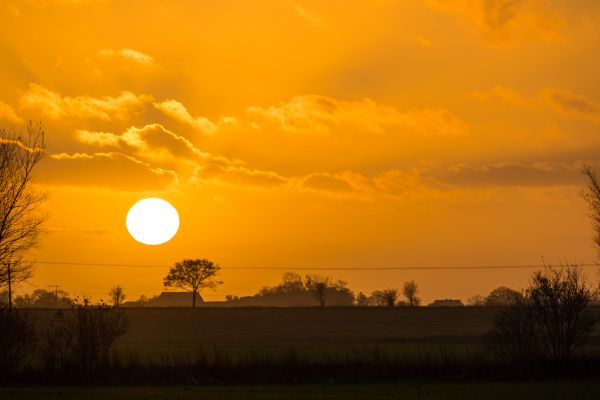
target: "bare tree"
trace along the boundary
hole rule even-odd
[[[495,321],[494,328],[489,335],[493,349],[504,358],[514,363],[521,369],[528,366],[533,361],[547,359],[554,361],[561,365],[566,365],[576,348],[583,344],[593,330],[596,318],[589,306],[592,299],[592,292],[586,283],[580,268],[574,265],[557,268],[547,266],[545,270],[536,272],[532,277],[530,284],[522,296],[513,297],[509,305],[498,310]]]
[[[285,272],[282,277],[282,281],[278,287],[284,292],[296,292],[300,291],[305,290],[304,283],[303,283],[301,275],[293,272]]]
[[[164,279],[164,286],[168,288],[176,287],[192,293],[192,307],[196,307],[196,299],[199,289],[204,288],[215,288],[224,282],[213,279],[221,268],[216,264],[206,259],[185,259],[181,262],[176,263],[174,267],[170,269],[169,273]]]
[[[594,230],[594,242],[599,253],[600,253],[600,179],[594,169],[590,165],[585,165],[583,169],[583,173],[587,179],[587,187],[584,193],[584,197],[588,204],[589,208],[589,214]]]
[[[373,305],[377,306],[381,306],[394,307],[397,301],[398,297],[398,289],[387,289],[385,290],[379,290],[372,292],[370,297],[370,301]]]
[[[411,307],[418,306],[420,305],[421,299],[417,296],[419,291],[417,283],[413,280],[404,283],[403,290],[403,294],[406,299]]]
[[[45,199],[45,193],[38,190],[33,186],[33,171],[44,156],[45,144],[44,132],[40,123],[34,123],[30,122],[27,126],[25,134],[14,133],[0,130],[0,285],[8,286],[8,307],[12,306],[12,284],[28,279],[31,275],[33,267],[22,258],[26,252],[37,245],[41,227],[45,219],[38,208]]]
[[[368,307],[370,304],[368,297],[362,292],[360,292],[356,295],[355,300],[355,305],[359,307]]]
[[[42,355],[42,362],[50,369],[57,371],[63,371],[73,367],[80,373],[90,373],[105,369],[109,363],[109,356],[116,340],[128,331],[130,324],[124,309],[110,307],[105,304],[92,305],[85,298],[82,303],[77,304],[69,310],[58,312],[51,321],[41,343]]]
[[[318,300],[320,307],[324,307],[326,303],[327,291],[333,287],[333,282],[331,278],[327,276],[323,276],[315,274],[307,274],[305,277],[305,286],[314,296]]]
[[[109,293],[110,298],[112,302],[115,307],[119,307],[122,304],[126,297],[123,290],[121,286],[114,286]]]
[[[576,347],[583,344],[593,329],[595,322],[595,318],[589,306],[593,298],[592,292],[588,286],[580,268],[574,265],[564,267],[554,268],[547,266],[545,270],[534,274],[530,286],[527,290],[527,296],[530,301],[538,320],[542,338],[547,351],[556,361],[568,361]]]
[[[584,165],[583,172],[587,179],[587,188],[584,192],[584,197],[588,204],[589,208],[589,216],[591,220],[594,231],[594,243],[596,246],[598,252],[600,255],[600,179],[594,169],[588,165]],[[596,289],[594,295],[596,301],[600,301],[600,281],[599,281]],[[600,277],[600,268],[598,268],[598,274]]]

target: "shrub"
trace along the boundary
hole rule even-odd
[[[45,335],[43,357],[46,367],[56,372],[65,371],[71,368],[75,368],[82,372],[87,373],[107,367],[111,349],[117,339],[126,333],[129,327],[129,322],[123,309],[111,307],[104,304],[97,306],[90,306],[86,300],[82,304],[78,304],[70,310],[58,312],[49,325]]]
[[[514,296],[509,305],[497,311],[492,331],[487,336],[489,347],[495,357],[510,363],[519,374],[531,369],[537,362],[548,361],[550,366],[565,367],[571,359],[575,350],[584,343],[592,331],[595,323],[595,318],[589,305],[593,297],[591,291],[587,285],[580,269],[575,266],[569,266],[556,269],[549,266],[543,271],[535,273],[523,296]]]
[[[19,310],[10,310],[6,308],[0,308],[0,376],[6,377],[16,372],[24,365],[35,346],[36,338],[36,332],[26,313]]]

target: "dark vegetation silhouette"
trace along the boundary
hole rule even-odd
[[[491,307],[507,306],[512,304],[519,300],[523,297],[521,293],[515,290],[502,286],[491,291],[485,299],[483,304],[486,306]]]
[[[346,281],[335,280],[331,277],[327,276],[307,274],[304,278],[295,272],[287,272],[283,274],[281,282],[277,285],[273,287],[263,287],[255,296],[245,296],[241,297],[230,295],[225,298],[230,306],[303,307],[317,306],[321,307],[330,306],[352,306],[354,303],[354,295],[348,287]]]
[[[118,307],[122,305],[122,304],[126,298],[126,296],[121,286],[114,286],[109,293],[109,296],[114,307]]]
[[[58,374],[90,374],[107,369],[110,365],[110,351],[116,340],[127,332],[129,323],[124,310],[104,304],[92,305],[85,299],[67,310],[60,311],[54,316],[42,338],[41,347],[42,360],[44,367]]]
[[[394,307],[397,301],[398,297],[398,289],[386,289],[384,290],[376,290],[371,294],[369,303],[373,306],[381,306]]]
[[[6,307],[0,307],[0,378],[11,375],[17,372],[29,362],[31,353],[35,349],[36,339],[36,332],[27,313],[22,310],[10,310]]]
[[[557,368],[569,367],[575,351],[585,343],[593,329],[597,318],[590,306],[593,297],[591,289],[586,282],[580,268],[575,265],[557,267],[547,266],[545,270],[536,272],[532,277],[529,286],[522,295],[510,297],[509,304],[500,308],[495,319],[494,327],[488,336],[489,345],[493,353],[500,361],[509,363],[522,375],[542,365],[550,365]]]
[[[181,262],[176,263],[174,267],[170,269],[169,273],[164,279],[164,284],[165,288],[178,288],[192,293],[192,307],[196,307],[197,294],[201,288],[215,288],[224,282],[214,279],[220,268],[218,265],[206,259],[185,259]]]
[[[57,289],[51,291],[43,289],[36,289],[30,294],[19,295],[15,297],[14,303],[16,307],[23,308],[67,308],[73,305],[73,300],[70,298],[68,293],[63,290]]]
[[[25,132],[10,132],[0,129],[0,286],[6,286],[8,293],[8,308],[12,307],[12,289],[14,284],[28,279],[32,272],[32,266],[23,259],[25,253],[37,245],[41,226],[45,219],[39,208],[41,204],[45,199],[45,194],[32,186],[35,169],[43,157],[45,149],[45,136],[41,123],[29,122]]]
[[[407,301],[410,307],[419,306],[421,301],[418,295],[419,291],[417,283],[413,280],[404,283],[403,290],[403,294]]]

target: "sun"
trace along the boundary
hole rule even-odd
[[[146,198],[139,201],[132,206],[127,214],[126,223],[127,229],[132,237],[139,242],[148,245],[159,245],[167,242],[172,239],[177,232],[179,227],[179,216],[176,209],[168,202],[159,198]]]

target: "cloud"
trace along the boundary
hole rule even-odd
[[[136,50],[127,48],[119,49],[106,48],[99,51],[99,55],[102,57],[107,58],[117,57],[127,61],[133,62],[145,66],[156,66],[156,63],[153,57],[151,56]]]
[[[477,32],[491,41],[497,43],[513,42],[517,40],[529,39],[533,37],[545,39],[555,39],[559,36],[559,32],[562,25],[562,14],[552,2],[536,0],[427,0],[428,5],[434,9],[455,15],[464,20],[468,21]]]
[[[372,190],[372,184],[370,180],[361,174],[351,171],[346,171],[337,174],[321,173],[309,174],[302,179],[302,183],[303,187],[321,191],[336,192],[367,192]]]
[[[546,89],[541,93],[541,98],[547,101],[549,105],[550,105],[564,114],[578,116],[594,120],[600,119],[600,104],[592,101],[583,96],[575,94],[567,90],[556,89],[550,88],[552,89]]]
[[[394,108],[380,105],[368,98],[358,101],[345,101],[318,95],[295,96],[289,101],[276,106],[262,107],[249,107],[248,112],[252,115],[277,125],[284,131],[321,134],[330,132],[334,126],[345,125],[353,125],[372,132],[381,133],[388,127],[394,126],[406,128],[424,135],[448,135],[463,134],[468,131],[467,125],[460,119],[447,110],[443,109],[417,109],[401,112]]]
[[[594,121],[600,120],[600,104],[583,96],[564,89],[552,88],[543,89],[537,96],[528,97],[523,95],[512,89],[500,86],[496,86],[492,90],[485,92],[478,92],[472,93],[472,97],[485,102],[495,100],[499,100],[512,106],[527,109],[550,109],[553,111],[557,111],[566,116],[577,117],[583,118]]]
[[[322,18],[315,14],[309,11],[305,8],[298,4],[293,4],[293,8],[297,15],[311,24],[317,26],[323,26],[324,24]]]
[[[120,136],[112,133],[106,132],[97,132],[85,130],[76,130],[76,139],[80,142],[85,144],[98,146],[102,147],[109,146],[114,147],[118,147],[120,140]]]
[[[170,131],[160,124],[149,124],[140,128],[133,126],[129,128],[120,135],[107,132],[96,132],[84,130],[78,130],[76,133],[76,139],[82,143],[90,145],[113,147],[132,151],[139,157],[157,160],[196,160],[216,158],[208,153],[202,151],[193,145],[193,143],[186,138]]]
[[[39,84],[30,84],[28,90],[21,95],[20,100],[20,107],[27,108],[37,109],[41,111],[44,117],[53,119],[68,118],[93,118],[107,121],[114,119],[127,119],[136,113],[148,103],[153,100],[151,96],[145,95],[138,95],[128,91],[121,92],[117,97],[106,96],[99,98],[87,96],[81,96],[73,97],[63,96],[59,93],[52,91]]]
[[[4,120],[3,119],[7,120],[12,123],[19,124],[23,122],[23,120],[18,116],[13,108],[9,105],[1,101],[0,102],[0,120]]]
[[[214,163],[210,163],[197,169],[195,173],[194,181],[217,180],[235,184],[266,187],[280,186],[286,183],[287,179],[275,172],[250,169],[243,166],[221,165]]]
[[[550,162],[542,162],[527,164],[512,162],[506,162],[475,167],[464,165],[459,165],[452,167],[444,173],[438,176],[439,180],[447,184],[462,186],[546,186],[580,185],[582,180],[581,173],[582,163],[569,164]]]
[[[39,176],[42,181],[54,185],[84,186],[105,187],[120,190],[160,190],[178,182],[177,174],[173,171],[153,167],[133,157],[117,152],[107,153],[78,153],[70,154],[64,153],[54,154],[43,160],[43,165],[39,170]]]
[[[166,115],[180,122],[188,125],[196,129],[201,132],[208,134],[213,134],[217,132],[217,125],[209,120],[208,118],[202,117],[193,118],[183,104],[175,100],[166,100],[166,101],[154,103],[154,107]]]

